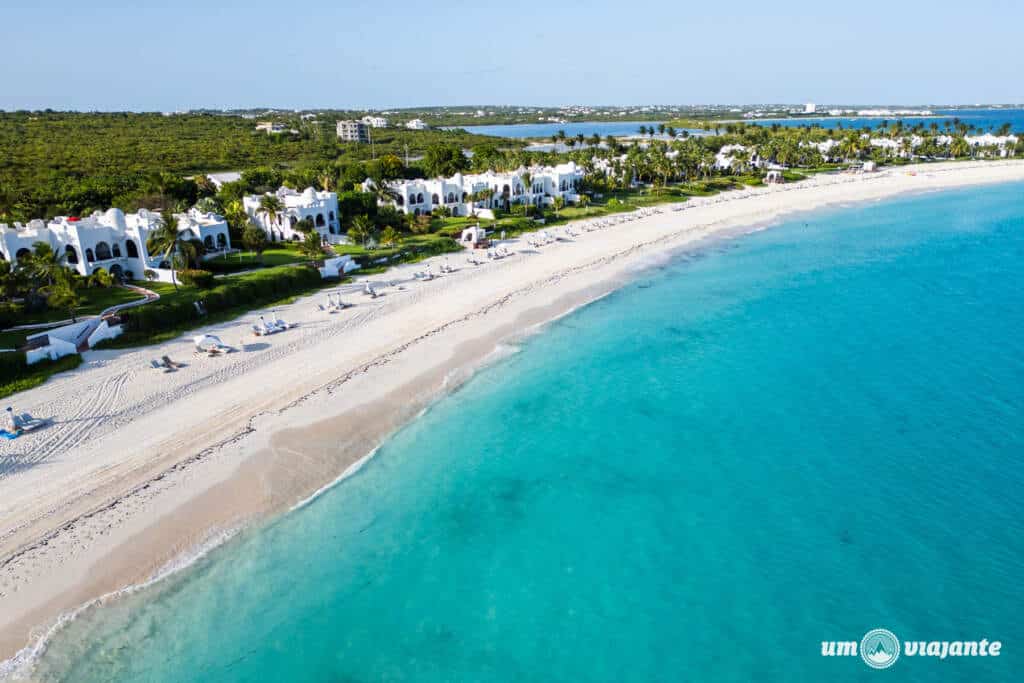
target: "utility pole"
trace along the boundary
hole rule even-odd
[[[404,143],[405,157],[405,165],[407,169],[409,166],[409,148],[408,143]]]

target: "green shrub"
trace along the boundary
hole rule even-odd
[[[207,270],[195,269],[187,269],[178,271],[177,275],[182,283],[188,286],[194,286],[201,289],[208,289],[213,286],[215,281],[213,273]]]
[[[5,329],[17,323],[24,311],[24,307],[18,304],[10,303],[0,304],[0,329]]]
[[[54,374],[78,367],[82,360],[80,355],[74,354],[60,358],[55,361],[43,360],[28,366],[24,352],[15,353],[0,353],[0,398],[22,391],[30,389],[41,384]]]

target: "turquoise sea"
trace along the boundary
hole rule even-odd
[[[635,283],[552,324],[395,435],[362,470],[303,508],[235,538],[180,574],[110,605],[84,613],[53,640],[36,673],[44,680],[73,682],[664,681],[1012,681],[1024,673],[1024,496],[1024,186],[1018,184],[911,197],[808,214],[771,229],[693,250],[642,274]],[[822,658],[821,640],[857,640],[872,627],[889,628],[904,640],[1000,640],[1001,657],[938,661],[903,656],[886,672],[871,670],[858,658]]]

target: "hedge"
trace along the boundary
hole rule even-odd
[[[190,297],[163,300],[123,311],[121,316],[126,332],[143,334],[172,329],[188,322],[202,323],[202,316],[193,303],[199,300],[208,315],[243,307],[251,309],[297,294],[305,293],[322,285],[322,279],[318,270],[308,266],[282,266],[236,277],[217,280],[218,285],[210,289],[195,293]]]

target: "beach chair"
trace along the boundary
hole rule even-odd
[[[19,416],[15,416],[15,422],[19,429],[26,432],[32,431],[49,424],[49,420],[37,418],[28,413],[23,413]]]
[[[165,367],[175,370],[182,366],[182,364],[172,361],[167,355],[163,355],[161,359]]]

